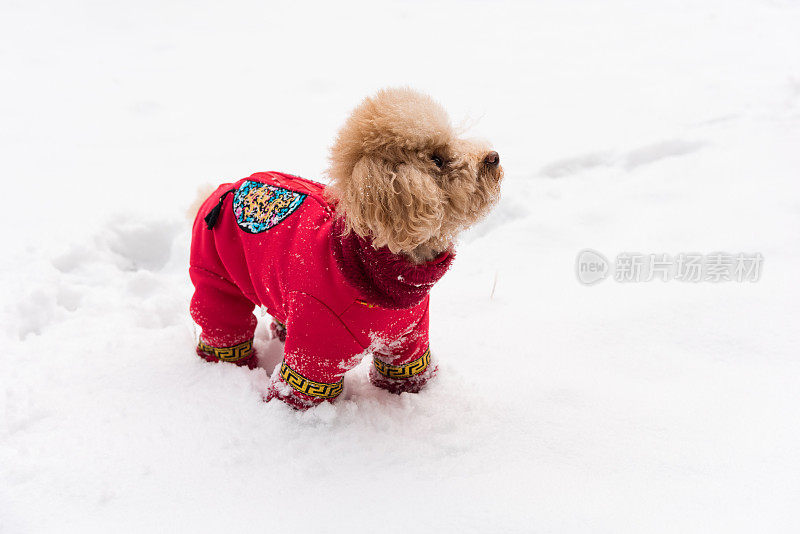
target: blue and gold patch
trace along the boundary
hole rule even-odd
[[[255,234],[263,232],[275,226],[284,220],[302,204],[307,195],[279,187],[255,181],[247,180],[235,192],[233,202],[233,209],[239,227],[246,232]]]

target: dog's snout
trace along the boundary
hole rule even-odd
[[[499,154],[495,151],[491,151],[484,157],[484,163],[489,166],[496,167],[499,163]]]

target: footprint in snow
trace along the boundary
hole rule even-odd
[[[137,220],[130,218],[121,218],[110,223],[100,238],[102,245],[114,255],[116,263],[121,269],[130,271],[141,270],[157,271],[163,268],[169,260],[173,243],[176,237],[181,230],[181,225],[175,221],[153,220],[147,221]]]
[[[595,152],[573,157],[557,160],[541,168],[539,174],[551,178],[559,178],[597,167],[611,165],[613,162],[613,155],[609,152]]]
[[[668,140],[638,148],[627,153],[624,159],[624,165],[626,170],[630,171],[640,166],[650,164],[663,159],[689,154],[697,151],[706,145],[706,143],[680,140]]]
[[[540,169],[539,175],[551,178],[560,178],[596,168],[622,165],[627,171],[668,158],[689,154],[698,151],[708,143],[697,141],[688,141],[676,139],[663,141],[644,146],[632,150],[619,157],[608,151],[602,152],[593,152],[573,157],[556,160]]]

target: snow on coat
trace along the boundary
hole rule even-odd
[[[266,399],[277,397],[300,409],[336,397],[341,392],[343,375],[371,351],[375,357],[370,376],[373,383],[394,392],[418,391],[435,371],[428,344],[429,290],[448,268],[455,254],[449,250],[425,265],[415,265],[385,248],[375,249],[370,242],[352,233],[345,235],[343,220],[323,196],[324,185],[279,172],[266,172],[219,187],[203,204],[193,225],[190,273],[195,289],[190,308],[193,319],[202,329],[197,353],[212,361],[226,361],[253,366],[256,360],[251,346],[256,319],[252,312],[256,306],[264,306],[272,317],[287,327],[283,362],[273,375]]]

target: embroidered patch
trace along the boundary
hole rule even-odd
[[[234,194],[233,207],[239,228],[249,233],[260,233],[270,229],[280,223],[300,206],[308,195],[264,183],[249,180],[244,182]]]

